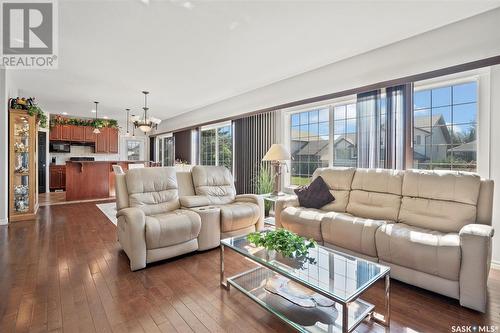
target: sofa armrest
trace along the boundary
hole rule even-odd
[[[117,226],[119,235],[119,241],[130,260],[130,269],[133,271],[146,267],[146,259],[147,250],[145,234],[145,221],[146,219],[144,211],[135,207],[123,208],[117,212]]]
[[[478,311],[485,312],[487,297],[487,281],[490,268],[492,240],[494,230],[490,225],[476,224],[470,224],[463,227],[459,233],[461,251],[462,255],[459,281],[460,287],[460,304]]]
[[[275,214],[275,224],[276,228],[280,228],[282,227],[281,220],[281,213],[285,208],[290,207],[299,207],[300,205],[297,197],[287,197],[285,198],[281,198],[276,201],[275,204],[274,210]]]
[[[195,195],[193,196],[183,196],[179,198],[180,203],[182,207],[188,208],[192,208],[197,207],[206,206],[211,204],[210,199],[206,196],[199,195]]]
[[[262,197],[258,195],[254,194],[242,194],[240,195],[236,195],[235,200],[235,202],[248,202],[256,204],[259,208],[259,218],[256,224],[256,231],[260,231],[263,230],[264,226],[265,212],[264,205],[264,201]]]

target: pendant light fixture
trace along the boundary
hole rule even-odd
[[[98,101],[94,101],[95,105],[95,119],[96,121],[94,125],[95,127],[93,131],[94,134],[100,134],[101,132],[98,127],[97,123],[98,117],[98,103],[99,103]]]
[[[129,119],[130,119],[129,115],[130,109],[127,108],[126,111],[127,114],[126,119],[126,128],[127,126],[126,136],[128,137],[130,136],[129,127]]]
[[[151,131],[152,129],[156,129],[161,120],[153,117],[148,117],[148,112],[149,108],[147,106],[147,97],[149,93],[148,91],[142,91],[145,100],[143,109],[144,111],[143,118],[135,117],[133,118],[135,118],[133,122],[134,126],[134,128],[139,128],[142,132],[147,133]]]

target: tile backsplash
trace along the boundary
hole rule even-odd
[[[85,146],[71,145],[70,149],[70,153],[50,153],[50,162],[55,156],[56,160],[56,164],[60,165],[64,165],[70,157],[94,157],[96,161],[116,160],[120,160],[120,154],[101,154],[103,153],[95,154],[93,146]]]

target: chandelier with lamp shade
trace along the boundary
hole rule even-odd
[[[144,95],[145,101],[143,109],[144,110],[143,117],[137,116],[132,116],[130,119],[132,120],[134,127],[134,129],[137,128],[143,132],[146,133],[150,132],[152,130],[157,128],[158,124],[160,124],[161,120],[157,118],[152,117],[148,117],[148,113],[149,109],[147,105],[147,97],[149,93],[148,91],[141,91]]]

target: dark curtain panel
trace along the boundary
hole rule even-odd
[[[357,149],[358,155],[358,167],[369,168],[381,168],[404,169],[406,164],[405,158],[408,145],[408,122],[411,117],[411,103],[409,103],[411,92],[411,85],[402,85],[398,86],[385,88],[385,96],[380,90],[359,94],[357,97],[357,137],[358,145]]]
[[[406,127],[407,117],[411,117],[411,110],[406,110],[408,103],[406,103],[408,91],[408,87],[405,85],[399,85],[401,86],[390,87],[386,89],[386,115],[387,113],[386,122],[387,129],[386,134],[386,144],[387,148],[386,153],[386,167],[389,168],[401,170],[405,168],[405,153],[407,141],[406,136]]]
[[[190,164],[194,161],[192,161],[191,140],[191,129],[173,133],[174,140],[175,144],[175,160],[179,160],[186,161]]]
[[[234,134],[234,174],[236,190],[238,194],[245,193],[256,193],[256,179],[259,173],[262,164],[261,160],[271,145],[277,142],[276,130],[277,120],[278,117],[276,112],[269,112],[238,119],[233,122]]]
[[[156,138],[155,136],[151,136],[149,139],[149,161],[155,161],[156,163],[156,150],[155,152],[156,147],[155,142]]]
[[[384,143],[382,139],[385,135],[381,132],[385,129],[381,125],[380,98],[380,90],[359,94],[358,93],[357,100],[356,110],[357,118],[357,159],[358,167],[363,168],[373,168],[384,167]]]

